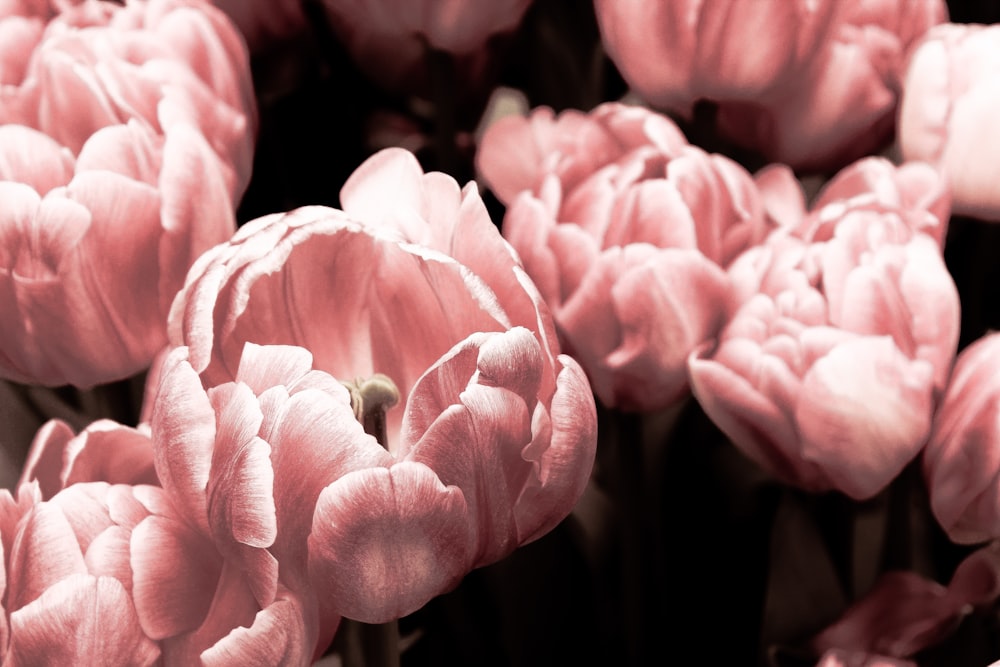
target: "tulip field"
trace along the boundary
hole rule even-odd
[[[984,0],[0,0],[0,667],[318,667],[735,665],[741,667],[1000,667],[1000,80],[1000,4]]]

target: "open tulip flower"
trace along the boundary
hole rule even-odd
[[[804,0],[734,0],[657,2],[646,0],[595,0],[603,42],[626,80],[642,97],[653,104],[689,117],[696,102],[707,99],[719,104],[719,131],[737,142],[763,152],[767,158],[805,169],[830,169],[877,150],[891,136],[898,93],[909,47],[930,27],[946,18],[943,0],[822,0],[811,2]]]
[[[229,238],[234,228],[233,206],[249,179],[254,111],[245,52],[234,30],[217,10],[205,11],[191,3],[169,0],[117,5],[89,0],[70,7],[49,23],[34,53],[20,53],[29,62],[22,80],[4,87],[0,102],[0,174],[0,239],[0,302],[6,315],[0,323],[0,376],[21,382],[86,387],[123,378],[142,370],[166,343],[165,320],[172,300],[192,262],[202,251]]]
[[[339,615],[377,623],[407,614],[454,585],[470,569],[493,562],[548,531],[567,515],[588,481],[596,443],[596,415],[591,390],[579,365],[559,353],[549,315],[534,287],[488,217],[473,183],[463,189],[443,173],[424,174],[411,154],[394,149],[376,155],[357,170],[341,192],[345,210],[311,207],[254,220],[196,264],[170,315],[172,340],[186,346],[165,361],[154,403],[152,427],[160,479],[186,503],[197,503],[207,532],[231,531],[235,548],[269,547],[283,571],[296,578],[307,568],[324,609],[322,635]]]
[[[278,581],[277,568],[253,570],[240,558],[230,558],[207,536],[189,507],[158,488],[153,443],[147,428],[133,429],[102,419],[75,436],[65,424],[53,420],[38,432],[16,498],[0,490],[0,524],[6,579],[5,615],[0,622],[9,632],[0,634],[0,656],[6,655],[4,665],[73,664],[266,666],[306,664],[315,649],[316,605],[308,589],[293,592]]]
[[[931,417],[948,377],[958,340],[959,308],[957,291],[943,263],[937,240],[918,230],[924,223],[934,228],[929,211],[893,207],[871,199],[855,198],[829,203],[808,215],[796,229],[782,229],[761,246],[748,250],[729,269],[743,303],[715,341],[692,354],[689,363],[694,393],[707,413],[737,446],[782,480],[812,491],[836,489],[858,500],[878,493],[918,454],[930,433]]]
[[[16,501],[5,491],[0,492],[0,533],[3,537],[5,586],[2,653],[4,665],[104,664],[125,665],[254,665],[305,664],[301,655],[283,664],[280,657],[301,649],[303,628],[298,600],[284,592],[263,609],[249,593],[241,572],[225,565],[211,544],[179,517],[161,489],[149,486],[125,486],[94,482],[74,484],[43,503],[33,485],[22,486]]]
[[[477,160],[481,174],[500,199],[509,205],[503,224],[504,235],[516,249],[552,311],[566,349],[582,363],[604,405],[631,410],[655,410],[671,404],[687,390],[686,358],[690,351],[715,334],[727,317],[731,304],[731,286],[723,268],[744,249],[763,240],[769,229],[752,177],[735,162],[691,146],[668,118],[641,108],[609,102],[587,115],[569,110],[555,117],[549,108],[536,109],[528,118],[508,117],[492,125],[485,133]]]
[[[995,186],[1000,174],[1000,139],[992,123],[1000,97],[1000,26],[945,24],[931,29],[916,46],[905,77],[900,111],[899,140],[903,156],[910,160],[925,160],[940,168],[946,176],[953,193],[955,213],[1000,222],[1000,197]]]

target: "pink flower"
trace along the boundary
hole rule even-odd
[[[744,2],[739,0],[659,2],[648,0],[595,0],[595,6],[605,47],[627,81],[641,96],[656,105],[690,117],[694,104],[700,100],[717,101],[721,133],[740,143],[763,152],[770,159],[808,170],[836,167],[876,149],[891,135],[897,94],[908,47],[930,27],[946,18],[945,4],[940,0],[880,0],[876,3],[845,0]]]
[[[419,70],[430,48],[467,59],[476,59],[485,48],[488,40],[494,35],[513,31],[519,24],[532,0],[498,0],[487,3],[464,0],[321,0],[331,24],[354,59],[368,74],[391,89],[406,84],[406,79]]]
[[[694,393],[710,417],[747,454],[784,481],[814,491],[837,489],[856,499],[869,498],[885,487],[920,450],[928,437],[935,403],[944,387],[957,345],[959,318],[958,294],[944,265],[937,241],[916,229],[937,219],[926,211],[906,210],[861,197],[828,203],[808,216],[797,229],[808,241],[785,229],[761,246],[749,250],[734,263],[729,271],[743,303],[715,341],[693,353],[688,361]]]
[[[1000,595],[1000,544],[994,544],[972,553],[959,564],[948,586],[929,580],[914,572],[893,571],[883,574],[867,594],[848,609],[838,621],[818,634],[810,643],[817,652],[841,651],[858,654],[879,654],[896,658],[908,658],[943,641],[956,630],[963,619],[977,607],[992,605]],[[887,658],[887,662],[860,662],[859,665],[892,665],[899,664]]]
[[[961,543],[977,543],[1000,536],[1000,458],[995,443],[1000,431],[997,400],[1000,396],[1000,382],[995,372],[997,355],[1000,350],[1000,334],[990,334],[973,343],[959,355],[935,421],[923,460],[925,478],[934,515],[952,540]]]
[[[473,184],[461,190],[449,176],[423,173],[411,155],[399,150],[380,153],[359,168],[341,194],[348,213],[315,206],[254,221],[198,262],[171,315],[171,338],[190,347],[166,362],[152,420],[158,472],[166,488],[185,488],[175,495],[208,505],[207,531],[246,529],[237,542],[270,548],[284,567],[301,568],[307,552],[309,575],[328,606],[326,620],[341,615],[376,623],[408,613],[455,584],[470,569],[493,562],[548,531],[567,515],[588,480],[597,438],[593,397],[580,366],[558,352],[547,311],[534,288],[491,223]],[[349,394],[333,377],[355,383],[353,406],[362,421],[385,419],[381,444],[358,424]],[[361,411],[358,395],[385,409],[397,393],[399,409]],[[215,501],[200,500],[199,489],[216,489]],[[307,348],[258,348],[246,342]]]
[[[61,490],[77,483],[100,481],[115,484],[159,484],[153,464],[153,449],[147,428],[135,429],[105,419],[94,422],[76,436],[63,421],[51,420],[39,430],[30,449],[21,477],[21,485],[36,480],[43,498],[49,499]]]
[[[3,622],[4,665],[93,664],[150,665],[161,656],[157,638],[197,628],[208,609],[212,591],[203,584],[218,572],[201,571],[205,564],[195,559],[181,558],[190,550],[199,552],[200,538],[175,519],[161,491],[153,487],[127,487],[98,484],[77,484],[42,503],[31,486],[22,486],[16,502],[6,491],[0,491],[0,534],[3,538],[5,587]],[[157,581],[167,581],[168,570],[173,570],[170,588],[159,586]]]
[[[487,129],[477,159],[480,173],[509,208],[502,228],[553,312],[564,345],[584,366],[599,397],[605,405],[637,410],[665,408],[687,389],[686,359],[689,352],[716,333],[731,306],[730,283],[723,269],[739,252],[763,239],[768,230],[753,180],[737,163],[689,145],[669,119],[641,108],[608,103],[587,115],[569,110],[555,118],[550,109],[538,109],[528,118],[508,117]]]
[[[0,218],[0,303],[7,314],[0,326],[0,376],[22,382],[88,387],[142,371],[166,342],[165,321],[169,306],[195,256],[229,237],[234,229],[233,208],[249,178],[254,110],[245,51],[235,31],[216,10],[183,0],[156,0],[126,6],[84,0],[50,21],[33,52],[21,53],[28,64],[18,82],[0,89],[0,144],[0,197],[5,203]]]
[[[759,171],[754,177],[767,213],[775,224],[803,240],[826,240],[846,210],[868,210],[899,215],[907,226],[932,237],[943,246],[951,211],[951,201],[947,183],[933,167],[924,162],[907,162],[899,167],[882,157],[867,157],[853,163],[839,172],[825,184],[812,204],[813,214],[807,213],[804,191],[787,165],[773,164]]]
[[[185,507],[156,487],[105,483],[114,478],[153,478],[153,446],[148,434],[102,420],[74,438],[62,423],[51,422],[39,432],[23,478],[38,479],[48,501],[44,502],[38,485],[22,483],[17,502],[5,491],[0,491],[0,522],[8,596],[3,620],[9,618],[10,633],[0,633],[10,664],[151,664],[158,656],[164,665],[244,665],[305,664],[314,652],[316,620],[315,599],[306,587],[295,593],[278,580],[277,570],[253,571],[240,560],[228,558],[206,537]]]
[[[78,154],[89,137],[101,128],[139,118],[161,136],[177,124],[193,125],[204,135],[216,153],[233,201],[237,201],[250,178],[256,114],[246,49],[237,31],[221,12],[198,0],[154,0],[120,6],[97,0],[86,0],[66,9],[49,22],[34,52],[21,54],[30,63],[21,83],[4,91],[0,99],[0,122],[22,124],[38,129]]]
[[[201,251],[228,238],[234,226],[232,203],[212,153],[201,134],[189,125],[177,125],[161,136],[139,121],[103,128],[90,137],[77,157],[45,135],[18,125],[0,126],[0,197],[5,203],[0,215],[0,303],[9,316],[0,321],[0,374],[13,380],[51,385],[68,384],[84,387],[129,376],[145,368],[166,341],[165,322],[172,297],[182,285],[187,269]]]
[[[994,221],[1000,220],[1000,198],[994,185],[1000,176],[1000,135],[994,130],[993,117],[1000,95],[1000,27],[948,24],[935,27],[918,43],[910,60],[904,83],[899,122],[899,142],[905,158],[929,161],[943,171],[952,189],[955,212]]]

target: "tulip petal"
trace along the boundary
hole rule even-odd
[[[317,503],[312,532],[309,539],[311,568],[314,578],[338,610],[345,616],[370,623],[380,623],[411,613],[435,596],[452,588],[470,567],[469,518],[463,493],[455,487],[446,487],[429,468],[419,463],[401,462],[389,469],[377,468],[349,473],[324,489]]]
[[[46,590],[72,575],[87,573],[84,557],[71,525],[62,511],[52,503],[41,503],[33,508],[25,518],[11,549],[8,568],[8,584],[6,608],[10,613],[34,601]]]
[[[277,530],[273,495],[274,477],[270,457],[271,449],[267,442],[257,436],[264,418],[251,388],[244,384],[227,384],[212,389],[209,395],[217,414],[217,429],[212,458],[212,467],[206,489],[209,521],[216,538],[229,539],[254,547],[265,548],[273,543]]]
[[[561,355],[557,361],[562,367],[557,377],[557,388],[552,400],[550,424],[551,440],[543,451],[537,452],[534,443],[525,450],[523,458],[536,463],[514,507],[519,543],[523,544],[544,535],[557,525],[570,511],[582,494],[589,480],[597,444],[597,419],[593,395],[583,370],[571,357]],[[540,429],[533,425],[533,433],[537,436]]]
[[[295,598],[277,598],[271,605],[258,612],[250,628],[238,627],[200,655],[205,667],[293,667],[310,663],[313,651],[306,641],[302,606]]]
[[[216,415],[196,373],[186,359],[186,348],[178,348],[165,360],[161,373],[161,383],[156,404],[153,409],[152,424],[156,470],[165,490],[181,505],[184,513],[208,534],[206,491],[211,465],[211,454],[216,435]]]
[[[869,498],[885,487],[919,451],[929,435],[932,410],[932,370],[928,362],[912,361],[903,355],[888,337],[859,339],[843,343],[815,363],[804,378],[802,393],[796,409],[796,418],[803,441],[802,457],[821,466],[837,488],[857,500]]]
[[[78,574],[67,578],[54,585],[31,604],[11,613],[11,643],[5,664],[58,667],[63,665],[110,664],[127,667],[152,665],[159,657],[159,650],[154,642],[144,635],[137,621],[135,609],[124,587],[116,579]]]
[[[214,596],[221,569],[218,556],[209,544],[180,522],[152,515],[133,529],[131,540],[131,560],[133,575],[133,594],[136,612],[145,634],[157,640],[193,630],[202,623]]]

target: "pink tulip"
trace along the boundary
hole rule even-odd
[[[963,619],[977,607],[991,606],[1000,595],[1000,544],[994,544],[974,552],[959,564],[948,586],[929,580],[914,572],[894,571],[884,573],[869,592],[849,608],[838,621],[813,638],[810,645],[819,652],[841,651],[845,653],[882,655],[900,659],[912,657],[919,652],[940,643],[955,631]],[[899,664],[887,657],[888,662],[860,662],[861,665]]]
[[[339,614],[374,623],[407,614],[456,583],[469,570],[495,561],[551,529],[568,514],[588,480],[596,443],[594,400],[581,368],[558,351],[549,316],[535,289],[492,224],[473,184],[463,189],[443,173],[424,174],[410,154],[398,150],[380,153],[359,168],[341,194],[348,213],[315,206],[256,220],[197,262],[171,316],[171,338],[190,347],[165,362],[152,420],[159,478],[204,519],[203,530],[239,544],[270,549],[285,570],[306,566],[326,605],[324,625]],[[355,392],[386,408],[397,393],[399,407],[385,412],[381,443],[367,435],[352,410],[351,395],[333,378],[354,383]],[[307,348],[258,348],[246,342]],[[364,386],[377,373],[380,392]],[[217,494],[214,506],[199,490]],[[381,408],[361,420],[381,419]]]
[[[77,483],[100,481],[115,484],[159,484],[153,464],[153,447],[147,428],[133,429],[105,419],[93,423],[76,436],[65,422],[51,420],[39,430],[30,449],[21,477],[21,485],[36,480],[43,498],[49,499],[61,490]]]
[[[21,84],[0,96],[0,122],[24,124],[40,130],[78,154],[88,138],[101,128],[139,118],[161,136],[176,124],[194,125],[206,138],[216,154],[234,203],[239,198],[250,178],[256,112],[246,50],[236,30],[221,12],[198,0],[156,0],[119,6],[96,0],[86,0],[66,9],[49,23],[34,52],[22,54],[32,58]]]
[[[845,0],[747,2],[740,0],[658,2],[651,0],[594,0],[604,45],[628,83],[649,102],[688,117],[699,99],[718,103],[719,130],[734,141],[761,151],[770,159],[806,169],[833,168],[877,149],[891,135],[896,98],[908,49],[927,29],[946,18],[945,4],[940,0],[880,0],[876,2]]]
[[[779,164],[769,165],[754,176],[766,210],[775,225],[806,241],[826,240],[846,209],[879,211],[901,215],[903,222],[913,230],[927,234],[943,246],[951,211],[951,201],[947,183],[933,167],[924,162],[908,162],[898,167],[885,158],[869,157],[853,163],[839,172],[825,184],[813,203],[811,216],[806,210],[804,191],[789,167]]]
[[[997,400],[1000,396],[1000,382],[995,371],[1000,344],[1000,334],[990,334],[972,344],[960,354],[954,368],[947,390],[935,419],[934,428],[923,458],[924,472],[933,512],[941,525],[952,540],[961,543],[977,543],[1000,536],[1000,459],[994,444],[1000,432]]]
[[[729,271],[742,303],[715,343],[705,345],[690,356],[689,365],[694,393],[710,417],[743,451],[782,480],[812,491],[839,490],[857,500],[871,497],[887,485],[920,450],[929,435],[932,411],[947,379],[957,344],[959,316],[958,294],[943,263],[938,242],[907,223],[910,211],[861,200],[828,203],[811,214],[799,228],[811,237],[806,241],[787,230],[775,234],[766,244],[746,251]]]
[[[84,387],[129,376],[143,369],[166,341],[165,322],[172,297],[183,284],[185,272],[201,251],[228,238],[234,226],[231,199],[212,152],[202,135],[189,125],[178,124],[161,135],[135,119],[128,124],[108,126],[91,135],[77,157],[41,133],[18,125],[0,126],[0,197],[5,203],[0,216],[0,300],[7,315],[0,323],[0,375],[19,381],[51,385],[68,384]]]
[[[513,31],[519,24],[532,0],[498,0],[487,3],[464,0],[322,0],[328,19],[354,60],[371,76],[387,87],[396,88],[403,85],[425,59],[428,48],[449,53],[467,59],[479,56],[492,36]]]
[[[687,388],[686,359],[689,352],[719,331],[731,305],[730,283],[723,269],[742,250],[763,240],[768,230],[753,180],[737,163],[689,145],[670,119],[640,108],[608,103],[586,115],[572,110],[555,117],[549,109],[537,109],[529,118],[507,117],[487,129],[477,158],[479,170],[501,200],[509,205],[502,229],[552,310],[565,347],[585,368],[597,394],[605,405],[634,410],[662,409],[680,397]]]
[[[156,639],[196,628],[207,612],[212,589],[204,585],[214,574],[200,560],[177,558],[187,551],[200,552],[201,539],[170,515],[170,507],[160,490],[153,487],[127,487],[98,484],[76,484],[44,503],[30,485],[21,487],[17,502],[5,491],[0,491],[0,512],[7,519],[2,524],[5,585],[4,611],[5,665],[70,664],[150,665],[161,656]],[[168,588],[156,585],[157,579],[165,581],[169,570],[172,585]],[[168,544],[177,547],[166,552],[157,548]]]
[[[195,0],[155,0],[123,6],[94,0],[23,5],[13,8],[24,13],[0,21],[0,31],[21,24],[21,38],[0,42],[0,142],[0,196],[6,204],[0,215],[0,302],[8,315],[0,325],[0,376],[22,382],[86,387],[123,378],[142,370],[165,344],[165,318],[171,302],[195,256],[230,236],[234,228],[233,208],[250,177],[255,112],[246,53],[238,34],[220,12]]]
[[[943,171],[953,192],[955,213],[1000,222],[1000,198],[994,185],[1000,176],[1000,136],[994,128],[993,118],[1000,95],[1000,26],[945,24],[930,30],[918,44],[910,61],[904,82],[899,121],[899,140],[904,158],[929,161]]]
[[[6,654],[4,665],[95,664],[147,665],[154,663],[179,667],[193,664],[237,666],[306,665],[313,652],[316,604],[310,593],[296,594],[278,582],[276,570],[268,583],[222,556],[159,488],[80,481],[57,491],[44,503],[37,486],[22,484],[17,500],[0,490],[0,535],[3,539],[3,570],[7,592],[0,627]],[[100,468],[82,469],[76,456],[75,475],[81,479],[105,476]],[[109,425],[96,425],[87,432],[93,438]],[[65,450],[68,457],[77,449],[71,440]],[[117,438],[128,437],[121,426]],[[50,437],[48,443],[53,452],[56,442]]]

